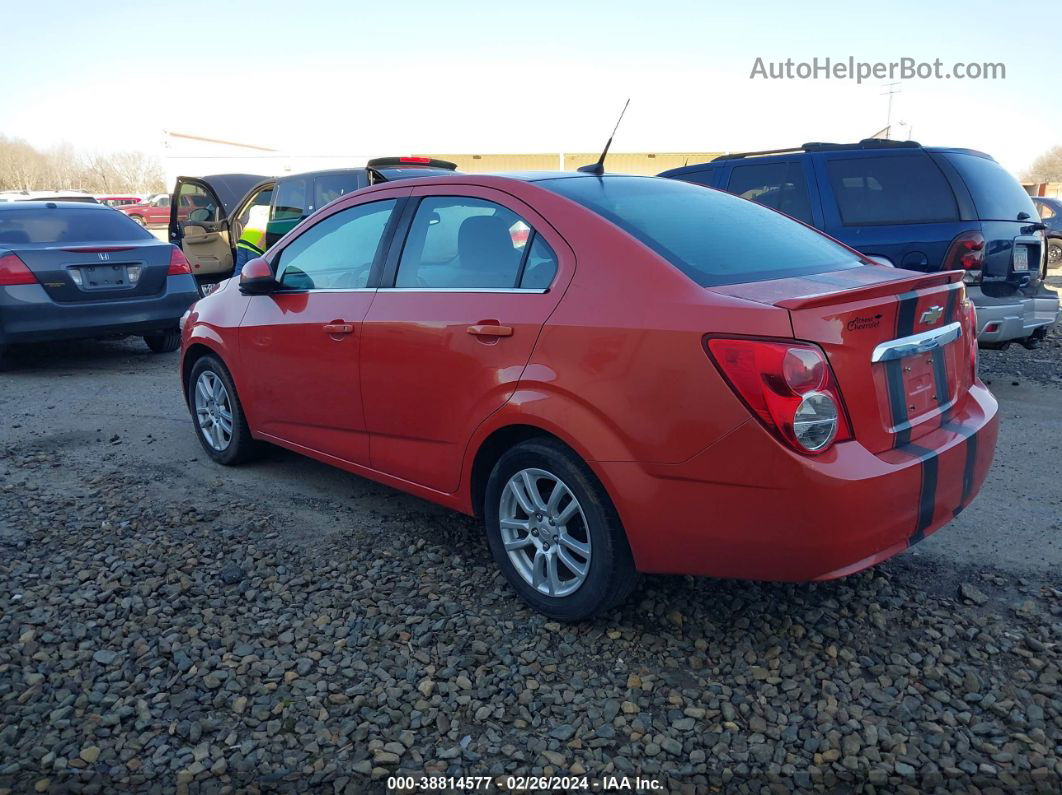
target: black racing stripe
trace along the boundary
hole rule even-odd
[[[965,437],[965,457],[962,486],[962,492],[959,503],[953,512],[953,517],[957,516],[969,503],[973,489],[974,474],[978,450],[978,439],[973,429],[958,422],[948,421],[941,426]]]
[[[945,406],[949,399],[949,394],[945,356],[945,348],[937,347],[932,352],[934,378],[935,390],[938,407]]]
[[[893,443],[893,447],[901,447],[907,444],[910,440],[911,425],[908,418],[903,377],[903,370],[902,359],[893,359],[885,363],[888,396],[895,436]]]
[[[925,537],[925,532],[932,523],[935,505],[939,470],[939,459],[936,451],[916,445],[910,444],[903,448],[903,452],[917,456],[921,465],[921,479],[918,516],[915,529],[908,541],[909,546],[917,543]]]
[[[896,329],[897,337],[901,337],[908,336],[914,333],[915,317],[915,313],[919,297],[917,291],[902,293],[898,298],[899,302],[897,314],[897,325]]]
[[[946,324],[953,322],[955,319],[956,310],[958,305],[959,285],[950,285],[945,308],[943,323]]]

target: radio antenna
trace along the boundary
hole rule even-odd
[[[576,169],[580,172],[588,173],[601,176],[604,172],[604,163],[615,134],[622,120],[626,110],[629,105],[630,99],[628,98],[620,114],[613,131],[608,140],[597,162],[593,164],[583,166]]]

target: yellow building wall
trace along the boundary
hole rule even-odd
[[[595,163],[600,155],[599,153],[457,154],[436,153],[421,155],[456,162],[459,171],[469,173],[488,173],[522,171],[573,171],[581,166]],[[708,162],[722,152],[684,152],[632,153],[616,152],[609,154],[606,160],[606,170],[611,173],[623,173],[641,175],[655,175],[665,170],[691,164]]]

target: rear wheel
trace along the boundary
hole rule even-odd
[[[523,442],[502,455],[488,479],[484,510],[488,540],[493,556],[512,587],[534,609],[550,617],[566,621],[584,620],[624,602],[637,579],[626,537],[608,495],[584,462],[562,443],[546,439]]]
[[[175,329],[158,334],[148,335],[144,336],[144,341],[152,352],[157,353],[169,353],[175,351],[180,347],[181,335],[180,331]]]
[[[10,368],[10,359],[8,355],[9,350],[8,346],[0,345],[0,373]]]
[[[260,452],[260,445],[252,437],[230,374],[220,360],[210,354],[197,360],[189,375],[187,392],[194,425],[203,448],[213,460],[224,465],[236,465],[252,459]]]

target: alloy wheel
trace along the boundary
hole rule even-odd
[[[525,468],[512,475],[502,491],[499,509],[501,539],[509,559],[520,576],[538,592],[551,597],[566,597],[580,588],[589,574],[592,554],[589,529],[581,505],[571,489],[555,475],[540,468]]]
[[[203,370],[196,383],[194,400],[196,419],[203,436],[213,450],[220,452],[228,448],[232,438],[233,428],[232,406],[228,392],[221,378],[212,370]]]

